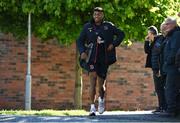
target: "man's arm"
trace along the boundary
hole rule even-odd
[[[152,70],[157,73],[158,73],[158,72],[160,69],[160,55],[154,48],[152,51],[152,55],[151,59],[152,63]]]
[[[78,49],[80,54],[84,53],[85,51],[85,43],[86,37],[86,33],[85,29],[86,29],[84,25],[82,32],[81,30],[81,32],[79,37],[76,42],[77,44]]]
[[[170,54],[167,59],[167,64],[175,64],[175,57],[177,52],[180,47],[180,31],[178,31],[174,33],[171,41],[171,49]]]
[[[121,30],[117,28],[113,25],[112,26],[114,35],[116,35],[116,39],[115,40],[114,39],[112,43],[114,47],[117,47],[119,44],[120,46],[120,44],[123,40],[125,37],[125,33]]]
[[[150,42],[146,40],[144,44],[144,51],[147,55],[148,54],[151,52],[150,46]]]

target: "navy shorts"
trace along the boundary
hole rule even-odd
[[[88,64],[89,68],[89,71],[87,72],[96,72],[98,76],[104,79],[106,79],[108,67],[108,65],[104,63],[96,62],[98,63],[90,63]]]

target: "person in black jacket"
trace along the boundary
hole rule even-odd
[[[180,85],[180,71],[179,73],[177,66],[176,68],[175,58],[179,48],[180,48],[180,29],[177,24],[176,19],[170,18],[168,18],[165,20],[166,30],[168,32],[166,36],[166,43],[163,51],[164,55],[163,73],[164,71],[167,75],[166,82],[165,88],[166,87],[165,91],[166,97],[167,107],[167,111],[161,114],[164,114],[170,116],[175,116],[177,115],[177,111],[180,111],[178,108],[177,98],[179,93]]]
[[[158,105],[157,109],[152,113],[156,113],[163,112],[166,108],[166,104],[164,88],[165,82],[162,78],[161,80],[161,76],[160,67],[161,69],[160,61],[160,57],[161,45],[164,39],[164,36],[162,35],[158,35],[158,31],[156,27],[154,26],[150,26],[148,29],[148,34],[145,39],[144,49],[146,54],[147,54],[146,62],[145,67],[148,67],[152,69],[153,73],[153,78],[154,82],[155,90],[157,94],[158,100]]]
[[[115,47],[116,47],[121,43],[125,36],[124,32],[119,29],[116,27],[110,22],[104,21],[104,13],[102,8],[97,6],[94,10],[93,15],[93,19],[89,22],[85,24],[81,33],[77,41],[77,45],[79,50],[80,55],[80,59],[85,61],[83,67],[84,65],[86,69],[89,73],[90,85],[90,99],[91,103],[90,110],[90,116],[94,116],[96,113],[95,103],[96,87],[96,82],[97,80],[99,86],[98,88],[99,92],[98,105],[98,111],[101,115],[103,113],[105,109],[104,105],[105,81],[107,72],[109,65],[110,65],[116,62],[116,56]]]

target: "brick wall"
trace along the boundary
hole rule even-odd
[[[33,37],[32,40],[32,103],[32,109],[70,109],[74,108],[74,98],[75,76],[75,53],[76,49],[74,44],[68,47],[64,47],[59,45],[54,41],[50,41],[45,43],[39,41]],[[145,56],[143,50],[143,44],[139,43],[134,43],[130,48],[122,47],[118,47],[117,50],[118,62],[111,66],[108,73],[107,82],[106,105],[107,110],[115,110],[119,109],[128,110],[138,110],[151,109],[157,105],[157,100],[155,96],[154,91],[151,73],[152,71],[144,68]],[[27,56],[27,41],[17,42],[11,36],[0,38],[0,109],[24,109],[24,98]],[[83,77],[83,107],[88,110],[89,107],[89,83],[87,73],[84,72]]]

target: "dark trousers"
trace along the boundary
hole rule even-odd
[[[165,87],[166,77],[167,76],[163,75],[160,77],[155,75],[154,71],[153,73],[153,77],[154,81],[155,90],[157,94],[159,107],[160,108],[164,110],[166,110],[167,104],[166,106],[165,92]]]
[[[165,92],[166,96],[167,106],[167,111],[170,112],[176,112],[178,107],[178,103],[177,102],[179,97],[180,81],[180,73],[177,71],[175,70],[167,73],[166,86]]]

